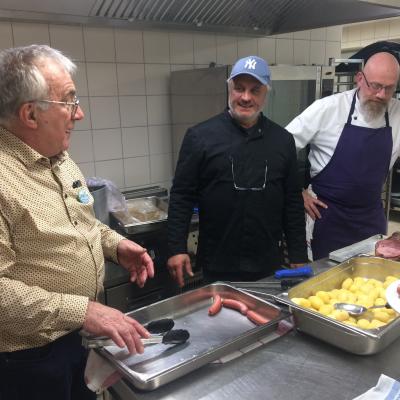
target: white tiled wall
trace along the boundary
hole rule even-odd
[[[0,22],[0,48],[37,43],[48,44],[63,51],[77,63],[78,71],[75,80],[85,117],[83,121],[77,123],[69,152],[87,177],[96,176],[112,179],[121,189],[158,184],[169,187],[173,173],[171,125],[169,94],[169,74],[173,70],[206,67],[212,62],[219,64],[233,64],[237,58],[252,54],[266,58],[271,64],[278,63],[296,64],[327,63],[330,57],[340,57],[341,27],[325,28],[261,38],[238,37],[221,34],[190,32],[140,31],[117,29],[31,23]]]
[[[395,18],[373,21],[345,26],[343,28],[342,49],[343,53],[352,53],[372,43],[383,40],[400,41],[400,17]]]

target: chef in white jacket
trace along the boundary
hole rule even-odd
[[[381,199],[383,185],[390,169],[399,155],[400,141],[400,101],[393,98],[398,82],[400,70],[398,59],[390,52],[377,52],[368,59],[363,70],[356,74],[357,88],[317,100],[291,122],[286,129],[293,134],[297,148],[301,149],[310,144],[309,160],[310,164],[311,188],[303,191],[304,205],[309,218],[315,221],[311,243],[314,260],[328,256],[329,252],[338,249],[379,233],[386,234],[387,226]]]

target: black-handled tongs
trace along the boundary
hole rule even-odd
[[[239,288],[247,289],[248,288],[271,289],[279,289],[285,290],[290,288],[304,281],[301,279],[281,279],[283,280],[269,281],[240,281],[225,282]]]

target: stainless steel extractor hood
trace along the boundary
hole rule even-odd
[[[73,0],[62,0],[0,0],[0,19],[26,21],[81,24],[85,25],[121,27],[135,29],[164,29],[175,30],[179,29],[209,32],[221,32],[229,34],[263,36],[336,25],[400,16],[400,5],[398,0],[224,0]]]

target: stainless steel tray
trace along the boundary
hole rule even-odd
[[[144,354],[130,356],[126,351],[115,346],[108,346],[96,351],[112,362],[135,387],[142,390],[152,390],[166,383],[176,379],[208,363],[252,343],[276,329],[279,321],[289,316],[288,312],[282,311],[278,306],[244,292],[229,285],[218,282],[162,301],[127,314],[144,324],[150,321],[163,318],[172,318],[175,322],[174,329],[187,329],[190,333],[189,341],[182,345],[169,346],[161,344],[146,347]],[[269,323],[258,327],[237,311],[223,307],[219,313],[211,318],[208,314],[208,309],[212,303],[213,294],[219,294],[223,297],[240,300],[250,308],[271,319]]]
[[[329,259],[338,262],[342,262],[354,257],[362,255],[375,255],[375,246],[378,241],[383,239],[387,237],[387,236],[381,234],[377,234],[366,239],[349,246],[333,251],[329,255]]]
[[[145,197],[135,198],[126,200],[129,215],[126,215],[122,212],[112,212],[111,215],[123,229],[128,234],[142,233],[162,228],[166,223],[168,215],[168,199],[155,196]],[[159,210],[159,216],[158,218],[145,221],[141,221],[133,216],[132,210],[143,201],[150,202],[155,208]]]
[[[314,294],[319,290],[329,291],[335,288],[339,288],[344,280],[349,277],[361,276],[367,278],[374,278],[383,281],[386,276],[392,275],[400,278],[400,263],[377,257],[355,257],[297,285],[287,292],[276,296],[277,301],[287,304],[294,316],[297,329],[354,354],[365,355],[373,354],[382,350],[400,336],[400,318],[398,317],[390,323],[383,327],[375,330],[363,330],[356,327],[350,326],[298,305],[290,300],[296,297],[308,297]]]

